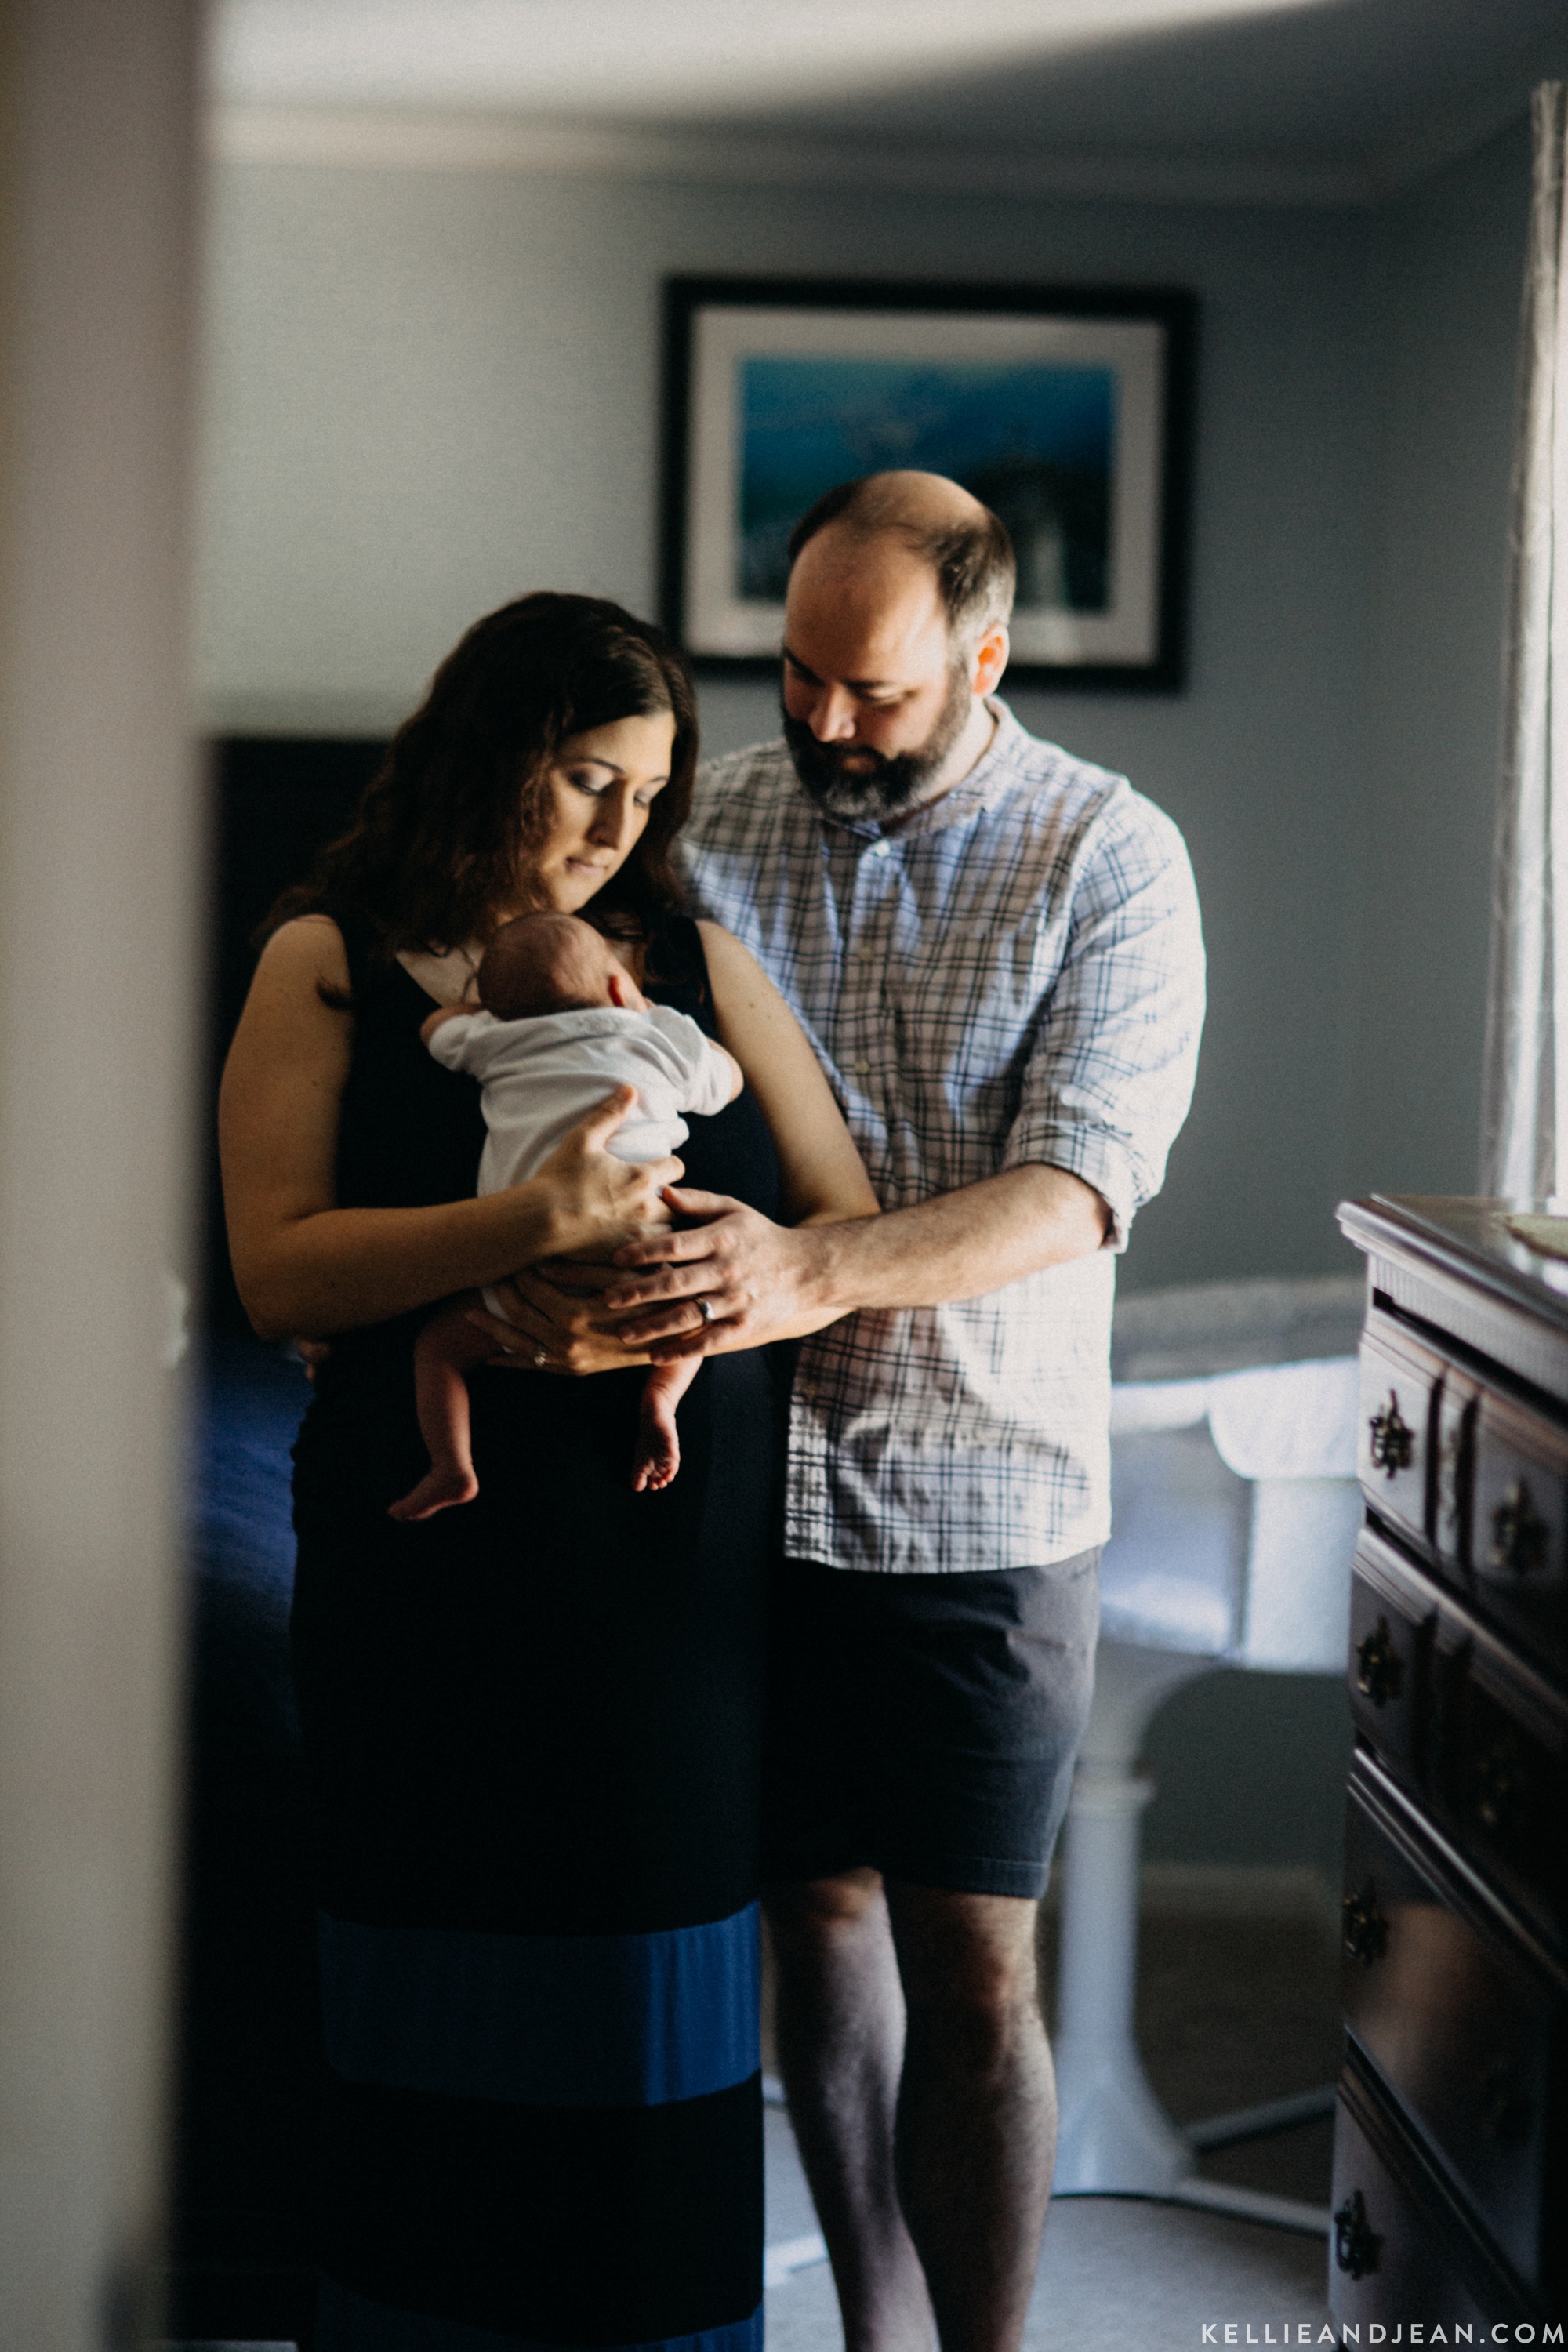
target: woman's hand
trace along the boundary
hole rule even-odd
[[[603,1290],[624,1277],[613,1264],[551,1261],[493,1286],[506,1307],[506,1321],[479,1309],[471,1310],[469,1319],[495,1339],[502,1353],[495,1361],[500,1369],[538,1370],[579,1376],[645,1363],[650,1360],[618,1338],[617,1327],[627,1316],[607,1314],[600,1302]]]
[[[629,1239],[670,1220],[661,1196],[668,1181],[661,1172],[681,1164],[674,1160],[625,1163],[604,1148],[636,1102],[636,1089],[622,1086],[567,1137],[534,1175],[556,1188],[558,1214],[565,1224],[597,1219],[598,1231],[574,1239],[573,1255],[552,1257],[494,1286],[506,1305],[506,1320],[476,1309],[469,1318],[498,1343],[500,1366],[584,1375],[646,1361],[614,1336],[620,1317],[605,1314],[598,1297],[617,1276],[610,1255]]]
[[[607,1140],[624,1122],[637,1100],[636,1087],[621,1085],[568,1135],[528,1181],[551,1187],[555,1221],[570,1254],[609,1254],[653,1223],[669,1222],[661,1195],[684,1172],[682,1163],[674,1157],[647,1161],[625,1161],[606,1150]]]

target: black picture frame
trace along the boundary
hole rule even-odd
[[[899,460],[875,447],[879,419],[902,431],[887,398],[903,370],[912,392],[925,386],[926,438],[941,454],[940,385],[981,364],[1017,386],[1027,371],[1078,374],[1077,407],[1099,401],[1105,425],[1086,410],[1090,460],[1072,468],[1031,450],[996,459],[971,484],[1008,520],[1021,548],[1021,594],[1007,677],[1028,686],[1172,693],[1184,687],[1197,315],[1196,296],[1179,289],[679,276],[665,281],[660,546],[660,617],[704,676],[760,677],[776,674],[784,477],[805,483],[795,514],[845,475]],[[855,427],[865,460],[813,482],[810,453],[798,435],[785,461],[788,386],[810,383],[801,361],[826,384],[871,383],[871,428]],[[760,428],[742,422],[745,400],[772,381],[775,418]],[[851,444],[819,403],[814,433],[819,455]],[[756,474],[773,505],[749,530],[741,527]],[[929,463],[915,427],[907,463]]]

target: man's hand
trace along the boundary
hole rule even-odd
[[[841,1310],[827,1303],[825,1286],[826,1248],[820,1227],[783,1228],[736,1199],[671,1186],[664,1197],[679,1216],[704,1222],[676,1231],[645,1236],[616,1249],[614,1262],[623,1273],[604,1294],[603,1307],[625,1315],[617,1334],[623,1347],[644,1349],[654,1362],[685,1356],[753,1348],[770,1340],[818,1328]]]
[[[1032,1163],[896,1212],[781,1228],[734,1200],[686,1189],[667,1189],[668,1202],[683,1216],[705,1220],[698,1227],[630,1240],[614,1253],[627,1277],[605,1291],[604,1306],[629,1311],[620,1332],[626,1344],[645,1346],[653,1360],[748,1347],[817,1330],[844,1315],[865,1309],[899,1310],[974,1297],[1100,1249],[1110,1234],[1112,1213],[1098,1192],[1068,1171]]]

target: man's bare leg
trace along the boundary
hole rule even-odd
[[[1036,1935],[1037,1906],[1028,1899],[949,1892],[894,1882],[886,1891],[909,2020],[896,2129],[897,2177],[902,2209],[923,2266],[943,2352],[1018,2352],[1036,2275],[1055,2158],[1057,2116],[1054,2074],[1039,2007]]]
[[[833,2267],[843,2317],[846,2352],[931,2352],[935,2332],[921,2264],[900,2209],[894,2174],[894,2125],[904,2046],[904,2004],[881,1880],[874,1871],[861,1870],[831,1879],[771,1888],[764,1898],[779,1967],[777,2042],[791,2117]]]

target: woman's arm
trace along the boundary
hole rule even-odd
[[[878,1215],[880,1207],[822,1068],[788,1003],[742,943],[714,921],[699,921],[702,936],[721,1043],[734,1055],[769,1127],[781,1171],[783,1223],[793,1226]]]
[[[646,1220],[679,1162],[622,1163],[601,1148],[631,1107],[631,1089],[619,1089],[526,1183],[486,1197],[413,1209],[337,1208],[335,1173],[340,1109],[353,1052],[353,1015],[323,1001],[321,987],[346,995],[350,977],[341,933],[330,919],[312,915],[283,926],[265,949],[226,1066],[219,1103],[220,1147],[232,1261],[240,1297],[256,1328],[265,1337],[330,1334],[382,1319],[509,1275],[543,1256],[616,1245]]]

